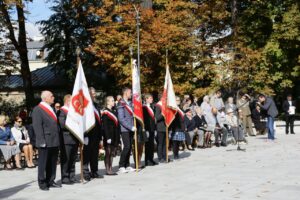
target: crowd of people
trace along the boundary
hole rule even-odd
[[[256,101],[247,94],[240,94],[235,103],[234,98],[229,96],[225,104],[220,90],[214,94],[204,96],[201,104],[197,99],[186,96],[182,99],[176,96],[177,111],[174,119],[168,129],[168,136],[164,117],[162,113],[162,101],[155,103],[152,94],[145,94],[143,100],[143,110],[144,120],[143,124],[138,120],[134,121],[133,109],[131,101],[132,91],[128,88],[122,89],[122,95],[118,95],[116,99],[112,96],[106,96],[105,105],[102,109],[95,103],[96,97],[96,92],[94,88],[90,88],[90,94],[93,101],[96,125],[84,136],[83,153],[83,179],[89,181],[94,178],[104,178],[98,171],[99,149],[103,148],[105,152],[104,164],[107,176],[114,176],[120,173],[128,173],[136,170],[130,166],[130,160],[131,154],[139,169],[173,161],[167,155],[167,148],[173,151],[173,160],[180,159],[180,150],[194,151],[198,149],[225,146],[230,144],[247,143],[246,137],[269,133],[267,138],[271,141],[275,140],[274,125],[274,119],[279,113],[272,98],[264,95],[259,95]],[[13,127],[7,126],[8,118],[4,115],[0,115],[0,150],[5,161],[5,169],[9,170],[13,169],[11,159],[15,160],[15,169],[22,169],[19,155],[24,154],[27,168],[34,168],[33,155],[36,148],[38,152],[38,182],[40,190],[47,190],[51,187],[62,187],[55,182],[58,159],[61,167],[61,184],[72,184],[81,182],[75,178],[75,167],[79,146],[79,141],[65,125],[71,100],[71,94],[64,95],[63,106],[54,102],[54,95],[49,91],[42,91],[41,96],[41,101],[33,110],[31,115],[32,121],[27,126],[23,125],[24,120],[30,121],[24,114],[15,117]],[[286,121],[286,133],[294,134],[295,104],[290,94],[283,104]],[[118,148],[121,148],[118,173],[113,170],[113,159],[117,154]],[[134,132],[137,132],[137,142],[134,142]],[[141,161],[143,153],[145,153],[143,166]],[[156,150],[157,154],[157,161],[153,158]],[[137,151],[137,157],[134,151],[135,147]]]

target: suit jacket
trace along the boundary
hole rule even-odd
[[[278,115],[278,111],[274,101],[272,98],[268,97],[266,97],[266,99],[263,105],[261,105],[261,108],[267,111],[267,115],[272,117],[274,118]]]
[[[62,144],[71,144],[69,145],[75,144],[79,144],[79,142],[73,134],[71,133],[70,132],[65,126],[65,125],[67,114],[64,110],[61,110],[58,117],[61,130],[62,138],[61,136],[62,140]]]
[[[36,147],[44,147],[45,144],[46,146],[47,147],[59,147],[60,143],[59,138],[60,130],[58,122],[58,120],[54,120],[50,115],[39,106],[37,106],[33,109],[32,116],[32,122],[34,131],[36,138]]]
[[[112,139],[111,144],[115,146],[118,146],[120,138],[120,129],[119,122],[114,120],[112,117],[105,113],[107,112],[112,113],[115,117],[117,121],[117,113],[111,109],[105,108],[102,115],[102,124],[104,135],[104,139],[105,143],[108,139]]]
[[[166,127],[165,120],[161,112],[161,107],[158,105],[156,105],[155,108],[155,112],[156,126],[156,130],[160,132],[166,132]]]
[[[290,115],[288,111],[289,111],[290,105],[288,101],[289,100],[285,100],[283,103],[283,107],[282,105],[283,110],[285,113],[285,115]],[[292,101],[292,106],[296,106],[296,101]]]
[[[97,104],[93,102],[94,106],[98,111],[99,115],[99,120],[97,118],[95,113],[95,125],[90,131],[85,134],[85,137],[89,137],[89,141],[93,143],[94,142],[98,144],[95,145],[99,145],[98,142],[102,139],[102,127],[101,120],[100,122],[98,121],[102,119],[101,118],[101,113],[100,115],[99,109]]]
[[[143,112],[144,120],[145,130],[150,132],[154,132],[156,129],[155,117],[155,113],[153,107],[151,107],[151,108],[153,112],[153,116],[150,112],[152,111],[149,111],[147,105],[144,105],[143,108]]]
[[[134,112],[133,111],[131,103],[127,104],[123,99],[121,99],[118,104],[117,110],[119,122],[120,122],[121,132],[131,132],[132,130],[133,125],[134,127],[133,120],[133,113],[130,112]]]

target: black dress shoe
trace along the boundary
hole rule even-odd
[[[61,188],[63,186],[56,184],[58,183],[53,182],[49,184],[49,188],[52,188],[50,187],[55,188]]]
[[[81,183],[81,181],[76,179],[71,179],[70,181],[73,183]]]
[[[40,187],[39,186],[40,190],[45,191],[49,191],[49,188],[47,187]]]
[[[216,148],[217,147],[220,147],[220,144],[219,143],[215,143]]]
[[[291,134],[295,134],[293,131]]]
[[[155,165],[157,165],[159,164],[154,161],[154,160],[150,160],[152,161],[148,161],[154,166]]]
[[[69,180],[65,180],[61,182],[63,183],[61,184],[72,185],[73,183],[75,183]]]
[[[96,172],[97,173],[91,173],[91,178],[104,178],[104,177]]]
[[[227,145],[225,143],[221,143],[221,146],[226,147]]]
[[[91,177],[89,176],[84,176],[84,180],[86,181],[90,181],[91,179]]]

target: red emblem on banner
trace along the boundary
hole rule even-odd
[[[78,91],[80,92],[72,98],[72,105],[77,113],[82,116],[84,115],[84,111],[87,106],[89,102],[85,97],[83,93],[83,90],[82,89]]]

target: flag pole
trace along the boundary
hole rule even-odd
[[[168,128],[169,128],[167,124],[166,126],[166,161],[168,164],[169,160],[168,156],[169,142],[169,137]],[[166,69],[168,66],[168,49],[166,49]],[[165,110],[168,112],[168,109]],[[168,115],[166,112],[166,116]],[[168,95],[167,96],[168,98]]]
[[[84,182],[83,177],[83,144],[81,144],[79,145],[80,151],[80,175],[81,183],[83,183]],[[77,68],[78,70],[80,60],[80,56],[81,50],[78,45],[76,49],[77,61]]]
[[[134,143],[135,150],[134,148],[135,152],[135,158],[136,172],[138,172],[138,167],[139,163],[138,156],[138,149],[137,134],[137,130],[136,119],[134,116],[134,125],[135,129],[134,133],[134,137],[135,145]],[[131,70],[134,70],[132,69],[133,63],[133,48],[131,47],[129,48],[130,52],[131,60],[130,59],[131,66]]]
[[[136,163],[135,161],[136,167],[136,172],[138,172],[139,159],[138,158],[138,148],[137,133],[136,123],[136,119],[134,116],[134,123],[135,131],[134,135],[135,139],[134,138],[135,142],[135,146],[134,144],[135,148],[135,157],[136,159],[135,158]]]

